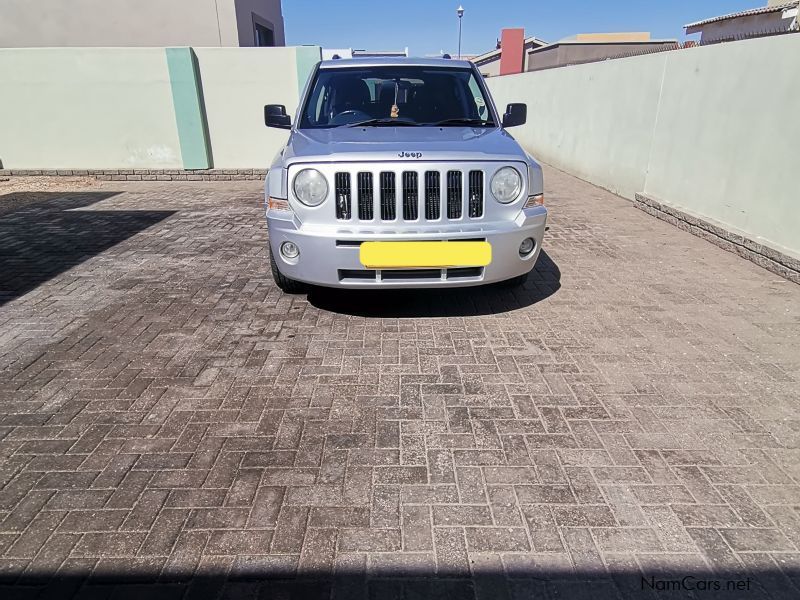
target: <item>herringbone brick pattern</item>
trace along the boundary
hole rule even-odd
[[[103,183],[102,194],[31,197],[0,217],[0,577],[9,595],[217,597],[308,598],[578,598],[663,596],[738,597],[728,591],[670,591],[663,586],[685,575],[741,586],[739,597],[794,598],[800,594],[800,288],[649,216],[617,197],[553,170],[546,171],[551,223],[542,260],[525,288],[362,294],[315,290],[309,297],[281,295],[270,278],[259,184]]]

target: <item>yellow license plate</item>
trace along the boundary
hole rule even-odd
[[[393,242],[380,241],[362,243],[360,247],[360,263],[370,269],[478,267],[490,265],[491,260],[491,245],[484,241],[469,241],[461,242],[455,241]]]

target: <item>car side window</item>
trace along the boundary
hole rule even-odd
[[[306,116],[309,122],[316,125],[323,124],[324,108],[330,87],[324,83],[323,84],[315,87],[314,92],[307,105]]]

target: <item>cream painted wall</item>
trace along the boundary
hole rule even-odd
[[[264,104],[285,104],[292,117],[299,100],[296,61],[296,47],[266,49],[255,48],[195,48],[200,68],[214,164],[215,168],[267,168],[288,137],[288,131],[265,127],[263,117]]]
[[[0,47],[62,47],[243,46],[254,46],[253,13],[275,24],[276,45],[284,45],[283,21],[280,0],[0,0]]]
[[[80,0],[0,0],[0,47],[50,47],[63,46],[74,47],[165,46],[220,45],[220,30],[218,26],[215,0]],[[235,21],[229,26],[232,42],[236,42]],[[234,0],[223,0],[232,6]]]
[[[182,168],[182,163],[169,77],[164,49],[0,49],[0,80],[3,90],[0,94],[0,159],[5,169]]]
[[[165,169],[184,168],[165,48],[65,48],[61,49],[0,49],[0,112],[4,121],[0,129],[0,163],[3,169]],[[320,52],[319,47],[278,47],[274,48],[194,48],[197,59],[214,168],[267,168],[288,137],[288,132],[265,127],[262,107],[269,103],[284,104],[293,115],[299,101],[299,91]]]
[[[660,54],[491,78],[487,82],[500,112],[511,102],[525,102],[528,106],[528,121],[526,126],[511,130],[514,136],[540,159],[627,197],[643,190],[651,135],[654,127],[665,54]]]
[[[790,255],[800,258],[800,217],[797,170],[800,124],[795,114],[800,103],[800,78],[794,76],[800,49],[800,35],[784,35],[488,79],[488,84],[499,107],[513,101],[528,102],[528,125],[511,131],[531,153],[545,161],[629,198],[639,191]]]
[[[653,135],[645,192],[759,238],[778,249],[800,255],[800,192],[798,172],[800,163],[800,121],[796,117],[800,99],[800,78],[796,76],[800,46],[800,34],[714,45],[683,52],[671,52],[667,61],[658,119]]]

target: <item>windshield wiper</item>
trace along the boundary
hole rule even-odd
[[[452,118],[433,123],[429,123],[426,125],[441,126],[453,125],[478,126],[495,126],[494,122],[481,119],[465,118]]]
[[[418,126],[421,124],[411,121],[401,120],[394,118],[376,118],[367,120],[346,125],[347,127],[370,126]]]

